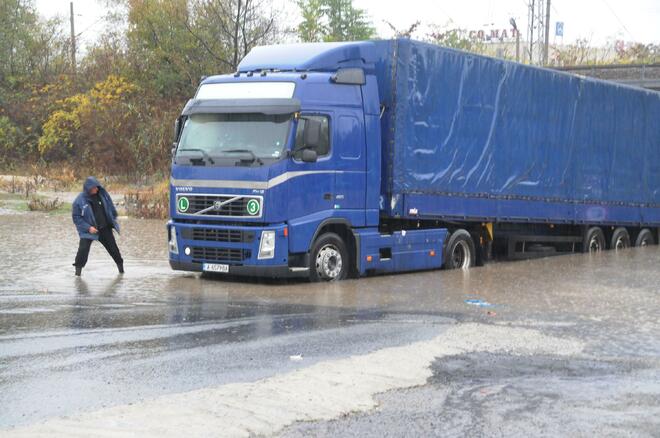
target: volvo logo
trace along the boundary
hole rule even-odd
[[[213,205],[214,209],[218,211],[222,209],[223,203],[224,202],[218,201],[214,201]]]

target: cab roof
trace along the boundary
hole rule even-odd
[[[359,41],[357,42],[316,43],[305,43],[274,45],[254,47],[243,59],[238,66],[238,72],[266,70],[297,71],[334,71],[340,68],[355,67],[363,68],[374,65],[379,58],[379,54],[384,47],[385,41]]]

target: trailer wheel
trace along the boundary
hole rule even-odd
[[[635,244],[636,247],[645,247],[651,245],[655,243],[653,235],[651,231],[647,228],[640,231],[636,239]]]
[[[315,242],[311,251],[310,264],[310,280],[314,282],[325,281],[336,281],[345,279],[348,273],[350,260],[346,246],[340,236],[334,233],[323,233]]]
[[[445,258],[444,265],[446,269],[467,269],[475,265],[476,255],[475,245],[470,233],[463,229],[460,229],[451,234],[445,250]]]
[[[620,227],[615,229],[612,235],[610,243],[610,249],[617,250],[625,249],[630,247],[631,245],[630,237],[628,232],[625,227]]]
[[[587,230],[583,242],[583,252],[588,253],[599,252],[604,250],[606,245],[605,237],[603,232],[600,227],[592,227]]]

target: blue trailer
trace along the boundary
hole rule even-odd
[[[176,122],[168,229],[170,262],[173,269],[277,277],[303,274],[313,280],[335,280],[377,272],[391,272],[438,268],[465,268],[484,263],[497,253],[513,258],[540,256],[563,251],[597,251],[655,244],[660,223],[660,93],[613,84],[403,39],[387,41],[303,44],[256,47],[243,59],[236,74],[206,77]]]

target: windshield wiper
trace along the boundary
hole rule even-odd
[[[219,152],[232,153],[245,153],[250,155],[252,159],[251,158],[250,162],[254,162],[255,161],[261,165],[265,164],[264,163],[252,150],[246,149],[232,149],[228,150],[222,150]]]
[[[188,151],[195,152],[199,152],[203,155],[204,159],[208,160],[211,164],[215,164],[213,160],[209,154],[204,150],[199,148],[188,148],[184,149],[179,149],[180,152],[184,152]]]

